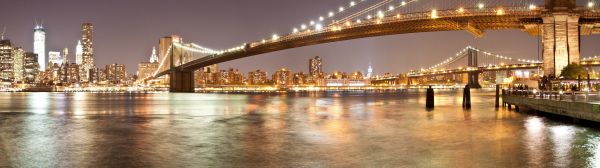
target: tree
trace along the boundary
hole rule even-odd
[[[582,78],[587,77],[588,72],[587,71],[584,67],[578,64],[574,63],[572,63],[565,67],[561,70],[561,75],[559,75],[565,79],[577,79],[580,75]]]

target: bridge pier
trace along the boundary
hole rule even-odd
[[[193,71],[192,71],[173,70],[170,74],[170,92],[178,92],[191,93],[195,92],[194,74]]]
[[[548,12],[542,16],[543,23],[541,26],[541,31],[543,50],[544,71],[545,75],[552,75],[558,77],[560,74],[561,70],[569,64],[574,63],[580,63],[580,28],[579,21],[580,15],[571,13],[571,12],[575,7],[575,0],[546,0],[546,8]]]

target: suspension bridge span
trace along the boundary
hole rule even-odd
[[[543,60],[539,63],[546,75],[557,75],[563,67],[571,63],[580,63],[579,42],[582,35],[600,34],[600,14],[595,1],[590,1],[585,4],[577,4],[576,0],[545,0],[545,5],[537,6],[534,0],[516,0],[512,1],[496,0],[459,0],[455,1],[439,0],[354,0],[308,22],[291,29],[291,33],[284,35],[273,34],[269,37],[224,50],[214,50],[192,43],[184,43],[179,36],[172,36],[161,38],[159,46],[162,59],[158,69],[150,79],[168,76],[171,92],[194,92],[194,71],[210,65],[271,52],[312,45],[355,39],[380,36],[423,32],[446,31],[465,31],[477,37],[483,37],[486,30],[516,29],[521,30],[532,36],[541,36],[543,48]]]

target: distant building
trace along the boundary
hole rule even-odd
[[[48,60],[48,66],[52,66],[53,64],[57,64],[58,66],[62,65],[63,59],[62,61],[61,53],[59,52],[53,51],[49,51],[48,54],[49,59]]]
[[[155,71],[157,71],[159,66],[158,60],[158,56],[157,56],[155,47],[153,47],[152,53],[150,57],[149,62],[143,62],[138,64],[138,69],[137,78],[140,79],[145,79],[153,76]]]
[[[46,31],[42,25],[37,24],[34,28],[34,53],[38,55],[38,63],[40,66],[40,70],[45,72],[46,68],[46,50],[45,46],[46,36]]]
[[[310,77],[306,74],[302,72],[298,72],[300,73],[295,73],[293,76],[293,84],[296,85],[304,85],[308,83],[308,77]]]
[[[292,72],[289,70],[285,68],[282,68],[274,73],[272,79],[275,85],[282,86],[286,86],[293,85]]]
[[[324,76],[323,74],[322,63],[322,59],[318,56],[316,56],[316,57],[309,60],[309,75],[314,79],[322,78]]]
[[[25,51],[21,48],[14,48],[13,51],[13,55],[14,59],[13,62],[14,82],[19,83],[20,83],[24,82],[25,78]]]
[[[217,84],[224,85],[239,85],[243,84],[243,74],[237,69],[230,68],[229,70],[222,70],[218,73],[219,77]]]
[[[217,64],[212,64],[214,65],[207,66],[200,69],[195,72],[195,76],[194,79],[195,79],[197,84],[201,85],[212,84],[216,84],[218,80],[218,76],[217,75],[215,75],[219,73],[218,66]]]
[[[13,64],[14,59],[13,54],[13,48],[11,43],[10,40],[0,40],[0,80],[3,82],[13,82],[14,78],[14,73],[13,69],[14,63]]]
[[[24,82],[28,84],[33,84],[38,82],[39,80],[38,76],[39,70],[39,64],[37,58],[37,54],[36,54],[32,52],[26,52],[24,56]]]
[[[155,71],[158,69],[159,65],[159,63],[155,62],[143,62],[138,64],[138,79],[145,79],[153,76]]]
[[[89,75],[94,73],[90,73],[90,70],[95,68],[94,60],[93,43],[93,25],[90,23],[83,23],[82,26],[82,40],[81,38],[82,44],[82,64],[80,67],[81,74],[82,81],[89,82],[87,81],[92,81],[91,78],[93,78]]]
[[[75,63],[70,63],[68,67],[67,76],[68,77],[67,82],[71,84],[78,83],[80,81],[79,72],[79,65]]]
[[[371,65],[369,65],[367,72],[366,78],[372,78],[373,76],[373,70]]]
[[[125,65],[121,64],[108,64],[110,65],[106,65],[106,69],[105,70],[106,76],[108,83],[115,84],[119,84],[123,83],[126,79],[126,72]]]
[[[152,54],[150,58],[150,63],[157,63],[159,62],[158,58],[159,59],[156,52],[156,48],[154,47],[153,46],[152,53]]]
[[[81,65],[83,62],[83,47],[81,43],[81,40],[79,40],[77,45],[76,46],[75,53],[76,59],[75,63],[79,65]]]
[[[263,71],[258,70],[254,71],[248,72],[247,83],[249,85],[264,85],[268,83],[267,73]]]

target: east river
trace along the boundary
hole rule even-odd
[[[389,93],[362,93],[358,92],[336,93],[217,94],[177,94],[171,93],[141,94],[59,93],[0,93],[0,167],[311,167],[552,167],[600,167],[600,126],[579,125],[563,120],[494,108],[494,94],[490,91],[473,91],[473,108],[467,111],[461,108],[462,95],[457,91],[437,91],[436,96],[436,108],[432,111],[426,110],[424,93],[416,91]]]

